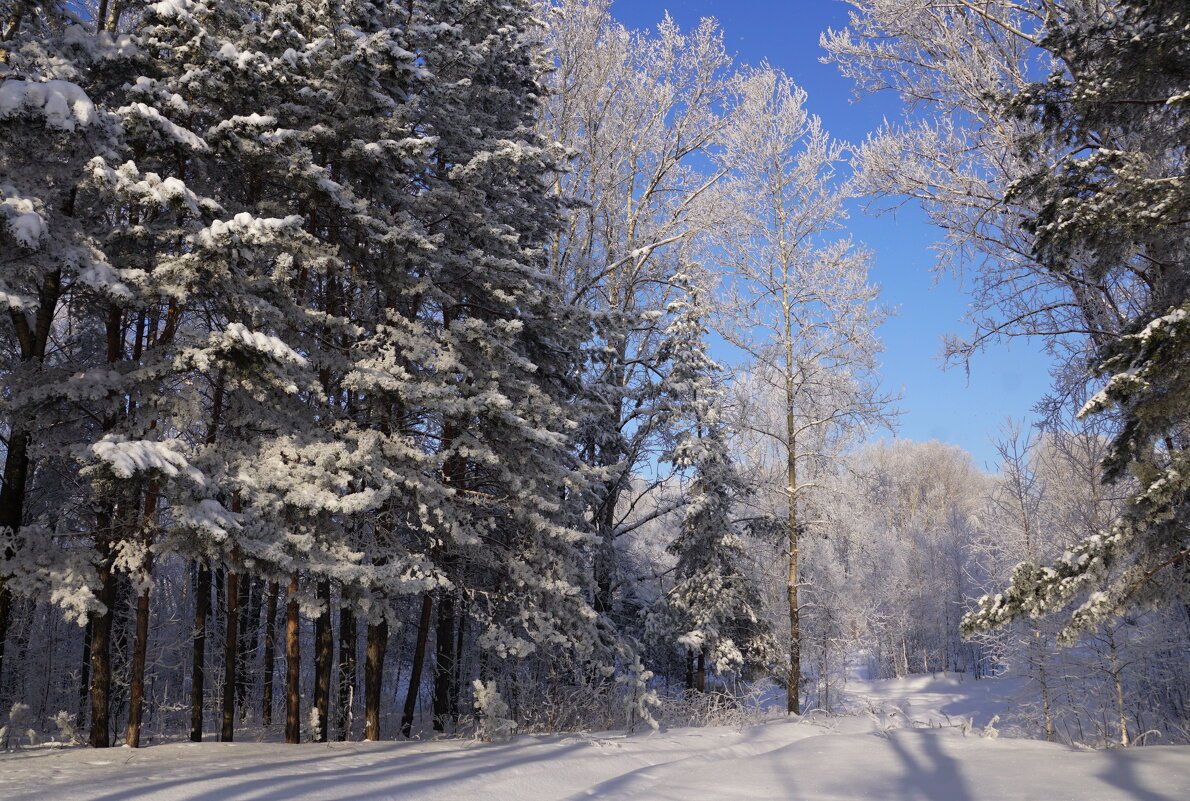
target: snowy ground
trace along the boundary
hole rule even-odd
[[[859,714],[820,720],[781,720],[743,728],[678,729],[628,737],[614,734],[522,737],[498,746],[456,741],[421,743],[341,743],[295,747],[261,743],[167,744],[137,750],[33,749],[0,756],[0,799],[52,801],[290,801],[380,801],[448,799],[454,801],[580,801],[588,799],[647,801],[790,800],[1003,801],[1034,798],[1038,801],[1185,801],[1190,798],[1190,747],[1158,746],[1090,753],[1040,741],[981,736],[991,715],[1011,704],[1012,686],[994,681],[969,682],[927,677],[893,681],[854,682],[850,687]]]

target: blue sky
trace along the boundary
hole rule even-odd
[[[969,375],[961,367],[943,371],[937,356],[943,334],[966,332],[962,318],[969,303],[959,280],[947,277],[939,283],[931,271],[936,259],[930,247],[942,234],[927,224],[917,208],[908,207],[878,218],[855,213],[847,226],[855,238],[876,251],[872,279],[883,286],[883,302],[898,309],[898,315],[883,326],[885,388],[902,394],[900,423],[897,436],[918,440],[936,439],[957,444],[971,452],[979,466],[994,470],[996,459],[992,441],[1006,417],[1032,419],[1031,409],[1049,387],[1048,362],[1037,342],[994,346],[972,359]],[[858,142],[885,119],[900,116],[900,102],[890,93],[853,100],[851,83],[839,75],[836,66],[820,63],[819,34],[828,27],[846,27],[850,5],[834,0],[616,0],[612,10],[617,19],[632,28],[654,27],[667,9],[682,28],[691,28],[703,16],[715,16],[724,32],[725,46],[742,62],[753,64],[765,61],[784,70],[809,93],[808,108],[823,119],[825,128],[838,138]]]

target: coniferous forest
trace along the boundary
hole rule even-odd
[[[774,696],[788,713],[832,712],[857,666],[873,679],[923,673],[1019,677],[1027,692],[1005,724],[1026,735],[1095,747],[1190,742],[1190,11],[1183,0],[854,0],[850,26],[822,34],[823,55],[863,92],[899,93],[908,111],[856,143],[832,137],[789,75],[733,57],[715,21],[632,30],[616,22],[608,0],[0,0],[0,748],[31,739],[130,747],[174,739],[366,740],[624,729],[734,722]],[[909,203],[936,225],[938,269],[964,275],[971,303],[963,334],[943,344],[948,361],[961,366],[990,344],[1027,336],[1046,345],[1053,377],[1034,424],[1005,423],[990,473],[957,445],[894,439],[899,399],[882,384],[880,325],[893,313],[868,273],[878,257],[847,231],[849,215]]]

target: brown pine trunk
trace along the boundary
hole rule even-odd
[[[353,610],[344,606],[340,611],[340,627],[338,672],[337,725],[338,739],[344,741],[351,739],[354,719],[353,712],[357,671],[356,649],[357,645],[357,631],[356,620]]]
[[[225,580],[226,603],[225,616],[224,677],[222,692],[222,723],[220,735],[220,742],[233,742],[234,736],[236,691],[235,684],[238,631],[239,575],[228,568]]]
[[[86,725],[89,702],[90,678],[91,646],[94,623],[92,614],[88,614],[83,636],[83,645],[82,662],[80,672],[80,680],[78,688],[78,704],[80,725]]]
[[[275,666],[275,648],[277,604],[279,588],[277,582],[271,582],[268,586],[268,594],[264,639],[262,715],[262,724],[268,727],[272,722],[273,692],[273,677]]]
[[[192,657],[191,716],[190,740],[194,742],[202,742],[205,696],[205,644],[207,633],[207,621],[210,604],[211,576],[210,571],[205,562],[200,562],[198,566],[195,590],[195,604],[194,639]]]
[[[289,596],[287,604],[286,633],[286,654],[287,660],[286,671],[286,744],[299,744],[301,740],[300,723],[300,628],[299,607],[297,598],[298,588],[298,577],[295,572],[289,586]]]
[[[95,546],[99,556],[97,567],[100,583],[99,600],[105,607],[103,614],[92,614],[91,667],[91,686],[90,690],[91,720],[89,743],[92,747],[105,748],[110,746],[110,714],[112,671],[111,656],[111,640],[116,590],[116,578],[113,570],[110,544],[105,540],[99,540]]]
[[[5,643],[8,630],[12,597],[10,592],[1,580],[0,582],[0,686],[2,686]]]
[[[365,720],[364,739],[370,741],[378,741],[381,735],[380,728],[380,709],[383,680],[383,669],[389,632],[387,620],[382,618],[379,622],[369,624],[367,631],[367,644],[365,670]]]
[[[236,703],[241,723],[245,722],[248,709],[247,699],[249,691],[249,683],[248,669],[249,655],[255,647],[253,640],[259,616],[258,590],[254,589],[255,579],[251,576],[245,576],[239,581],[238,594],[238,634],[236,651],[235,680]]]
[[[455,613],[454,595],[447,590],[440,590],[440,598],[437,619],[435,663],[433,674],[433,729],[443,733],[450,718],[451,699],[453,692],[453,658]]]
[[[696,688],[699,693],[704,693],[706,689],[706,681],[705,654],[700,652],[697,657]]]
[[[316,736],[317,742],[327,742],[329,730],[329,703],[333,658],[333,640],[330,605],[331,597],[330,584],[328,580],[321,580],[317,588],[318,596],[321,606],[321,611],[315,622],[315,678],[314,701],[318,714],[318,727]]]
[[[15,535],[23,522],[23,511],[30,465],[29,451],[32,445],[32,435],[19,413],[16,418],[9,417],[9,433],[2,479],[0,483],[0,529],[11,529]],[[44,361],[48,340],[62,287],[60,269],[47,274],[39,290],[37,311],[32,321],[21,310],[9,309],[10,320],[18,342],[21,362],[39,365]],[[11,593],[0,580],[0,676],[2,676],[4,651],[12,604]],[[74,214],[74,200],[73,195],[63,211],[68,217]],[[18,29],[21,16],[19,12],[12,22]],[[15,555],[11,549],[6,549],[4,556],[10,558]],[[0,63],[7,63],[7,51],[2,51],[5,57]]]
[[[151,482],[146,490],[144,506],[144,543],[146,550],[143,562],[143,581],[147,583],[137,599],[135,619],[135,638],[131,670],[129,719],[126,736],[126,744],[132,748],[139,748],[144,698],[144,680],[149,630],[150,598],[150,588],[147,584],[151,577],[152,567],[151,537],[148,531],[156,511],[158,497],[156,485]]]
[[[429,630],[431,623],[433,605],[432,594],[427,592],[423,597],[420,621],[418,630],[413,663],[402,716],[401,727],[402,736],[410,738],[424,663]]]

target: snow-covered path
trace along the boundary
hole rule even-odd
[[[501,746],[454,741],[423,743],[341,743],[295,747],[265,743],[168,744],[138,750],[36,749],[0,756],[0,797],[12,801],[229,801],[315,801],[430,801],[584,801],[588,799],[660,801],[889,799],[923,801],[1062,801],[1184,801],[1190,797],[1190,747],[1161,746],[1091,753],[1033,740],[981,737],[982,713],[1002,703],[995,682],[961,685],[947,679],[862,683],[853,689],[870,709],[882,712],[815,722],[782,720],[743,728],[682,729],[628,737],[613,734],[519,738]],[[931,722],[955,721],[964,714],[976,715],[976,728],[965,734],[963,727],[925,728]]]

